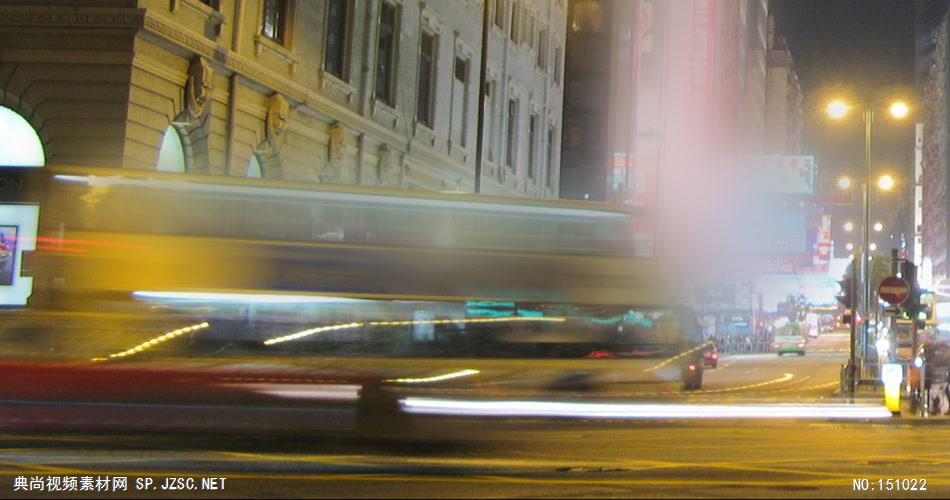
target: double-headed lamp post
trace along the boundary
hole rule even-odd
[[[863,212],[860,278],[863,288],[863,295],[861,303],[860,314],[862,318],[861,351],[862,362],[866,355],[868,335],[868,321],[870,313],[871,281],[869,276],[870,254],[870,203],[869,198],[871,175],[872,126],[874,119],[874,106],[871,100],[864,100],[862,108],[862,114],[865,127],[864,160],[864,178],[861,184],[863,205]],[[827,105],[826,112],[829,117],[836,120],[841,120],[847,116],[852,106],[842,100],[834,100]],[[908,105],[902,101],[894,101],[888,107],[889,114],[896,119],[903,119],[908,115],[910,110]],[[895,179],[889,175],[883,175],[876,181],[880,190],[887,191],[893,188],[896,183]],[[851,185],[851,179],[844,177],[837,182],[840,189],[849,189]],[[856,370],[855,361],[855,339],[852,339],[850,365],[852,370]]]

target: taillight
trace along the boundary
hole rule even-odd
[[[695,364],[690,364],[689,363],[688,368],[690,371],[695,371],[697,368]]]
[[[805,344],[804,343],[800,343],[797,345],[799,348],[803,348]]]

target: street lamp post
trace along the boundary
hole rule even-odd
[[[864,155],[865,177],[863,185],[863,220],[861,280],[864,285],[862,314],[861,357],[861,364],[862,368],[867,355],[867,349],[869,329],[871,282],[869,269],[871,256],[869,247],[870,205],[871,155],[872,137],[872,126],[874,115],[873,109],[869,102],[865,100],[863,117],[865,124],[865,146]]]
[[[872,131],[874,119],[874,108],[870,96],[862,102],[862,116],[865,127],[864,156],[864,180],[861,184],[863,209],[862,218],[862,243],[859,255],[861,263],[860,268],[860,280],[863,285],[861,304],[859,310],[862,323],[860,339],[856,338],[855,326],[857,313],[852,321],[851,354],[849,362],[851,379],[853,384],[850,388],[853,394],[866,357],[869,333],[869,318],[871,309],[870,246],[870,193],[871,171]],[[846,117],[849,106],[840,100],[835,100],[827,106],[826,113],[832,118],[837,120]],[[903,119],[909,112],[909,108],[905,103],[898,101],[890,104],[889,111],[894,118]],[[889,176],[882,176],[879,186],[882,190],[889,190],[894,184],[894,179]],[[850,182],[843,179],[839,181],[839,187],[846,189],[850,186]],[[856,342],[860,347],[860,368],[856,362]]]

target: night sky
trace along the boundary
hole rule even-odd
[[[888,87],[880,93],[904,92],[913,98],[915,73],[915,37],[914,0],[769,0],[770,14],[775,15],[778,32],[786,37],[798,70],[804,96],[805,119],[803,153],[817,156],[820,177],[830,181],[844,173],[863,178],[863,128],[859,115],[847,123],[829,122],[822,112],[829,95],[850,89],[861,90],[882,86]],[[912,180],[914,127],[911,122],[896,124],[888,119],[882,102],[875,121],[872,162],[875,173],[895,173],[906,181]],[[895,222],[898,214],[905,233],[912,231],[912,185],[904,181],[898,193],[872,198],[872,218],[885,217]]]
[[[910,0],[770,0],[770,13],[775,15],[779,32],[785,34],[798,66],[803,89],[807,94],[829,81],[858,81],[862,83],[914,85],[914,2]]]

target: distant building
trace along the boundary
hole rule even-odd
[[[415,0],[167,0],[21,1],[0,4],[0,104],[26,119],[42,140],[46,162],[420,189],[470,191],[473,187],[482,9],[478,0],[436,2]],[[488,0],[492,9],[483,192],[536,197],[557,196],[565,23],[564,0]]]
[[[613,186],[614,171],[625,179],[628,159],[632,159],[636,132],[636,66],[634,33],[639,2],[606,0],[568,0],[569,9],[565,66],[565,127],[562,145],[561,198],[618,201],[612,192],[614,188],[623,189],[626,183]]]
[[[680,0],[568,0],[567,58],[565,62],[565,125],[562,155],[561,197],[621,202],[642,207],[660,207],[663,196],[672,198],[681,187],[669,173],[673,168],[699,169],[693,158],[707,158],[702,148],[715,147],[720,154],[757,153],[763,150],[765,121],[767,0]]]
[[[947,257],[950,246],[950,232],[947,227],[950,214],[950,160],[947,143],[950,131],[950,117],[948,95],[950,91],[950,78],[947,65],[950,59],[948,3],[944,1],[917,0],[917,42],[916,46],[917,66],[917,89],[919,101],[927,104],[923,108],[922,177],[922,255],[919,260],[927,267],[932,266],[933,283],[950,278],[950,262]]]
[[[793,57],[784,38],[776,33],[774,17],[769,16],[768,27],[768,67],[767,74],[765,143],[766,152],[772,154],[795,155],[801,154],[802,150],[803,109],[802,104],[803,97]]]

